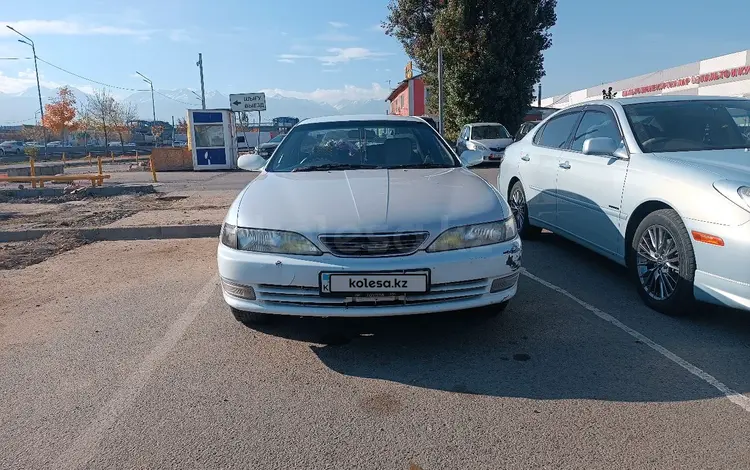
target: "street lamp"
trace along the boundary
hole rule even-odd
[[[47,133],[46,128],[43,121],[44,120],[43,107],[40,84],[37,61],[37,56],[35,50],[35,45],[33,41],[28,37],[19,32],[9,25],[6,25],[7,28],[24,38],[26,40],[20,39],[18,41],[27,45],[31,46],[34,60],[35,71],[39,103],[41,120],[44,131],[44,153],[46,158],[48,153],[47,146]]]
[[[188,90],[195,95],[198,100],[202,102],[203,105],[203,100],[201,96],[196,93],[196,92],[192,90]],[[202,108],[205,109],[205,107]]]
[[[142,77],[143,81],[149,84],[150,86],[152,101],[152,105],[153,121],[152,126],[156,126],[155,105],[154,93],[153,82],[149,78],[140,73],[141,72],[136,71],[136,74]],[[155,143],[156,145],[156,139],[154,139]]]

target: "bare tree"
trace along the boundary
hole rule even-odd
[[[121,149],[124,155],[125,150],[124,146],[125,140],[129,138],[131,129],[132,122],[136,120],[138,116],[135,104],[131,102],[116,102],[114,105],[113,119],[112,123],[114,129],[117,133],[121,144]]]
[[[101,129],[104,135],[105,147],[108,147],[108,130],[111,130],[116,110],[117,104],[114,98],[109,94],[105,88],[100,89],[102,90],[97,90],[91,95],[88,98],[86,109],[96,129]]]

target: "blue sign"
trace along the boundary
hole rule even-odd
[[[226,148],[218,148],[202,149],[198,148],[196,151],[196,161],[198,166],[225,165],[227,164]]]
[[[221,112],[193,112],[193,122],[202,124],[209,123],[222,123],[223,121]]]

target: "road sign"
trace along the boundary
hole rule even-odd
[[[265,93],[246,93],[242,94],[230,94],[230,98],[231,110],[235,112],[266,111],[266,104]]]

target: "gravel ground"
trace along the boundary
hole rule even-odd
[[[36,240],[20,242],[4,243],[0,243],[0,270],[17,269],[21,269],[42,262],[48,258],[84,245],[90,243],[75,233],[52,232]]]

